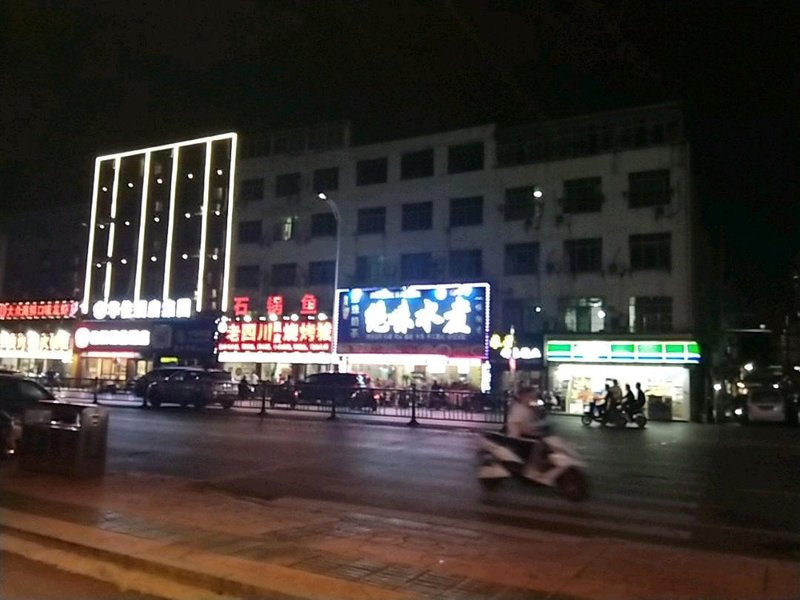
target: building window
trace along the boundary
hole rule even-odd
[[[388,165],[387,157],[377,158],[378,159],[362,160],[357,162],[356,177],[356,185],[360,186],[384,183],[387,181]]]
[[[505,299],[502,304],[502,331],[505,333],[510,332],[511,327],[513,326],[517,334],[534,333],[540,333],[542,328],[541,314],[541,309],[537,301],[530,299]]]
[[[604,308],[604,303],[602,298],[587,298],[566,298],[559,301],[561,314],[566,331],[581,333],[591,333],[605,330],[606,311]]]
[[[236,267],[235,276],[235,287],[239,289],[257,289],[259,285],[260,270],[258,265],[245,265]]]
[[[259,220],[255,221],[243,221],[239,223],[238,230],[238,240],[240,244],[251,243],[260,243],[262,232],[262,222]]]
[[[601,210],[603,201],[602,186],[602,181],[601,177],[592,177],[564,181],[564,195],[562,199],[562,211],[568,214],[592,212],[597,212]]]
[[[380,283],[386,274],[385,263],[385,257],[381,256],[358,256],[356,260],[356,271],[355,278],[357,283],[361,285],[375,284]]]
[[[283,263],[281,264],[273,264],[271,270],[271,284],[275,286],[292,286],[296,284],[297,278],[297,263]]]
[[[431,279],[433,274],[433,265],[431,253],[411,253],[411,254],[401,254],[401,277],[404,282],[411,283],[419,281],[427,281]]]
[[[401,179],[410,179],[433,176],[434,172],[434,153],[432,148],[422,150],[415,152],[403,154],[401,158]]]
[[[449,276],[456,278],[464,278],[469,279],[482,277],[482,251],[479,249],[471,249],[469,250],[463,250],[451,251],[449,255]]]
[[[335,261],[319,261],[309,263],[308,280],[309,285],[333,284],[335,279]]]
[[[337,224],[335,216],[329,212],[314,214],[311,217],[311,226],[310,233],[311,237],[322,237],[335,236],[337,232]]]
[[[240,200],[244,202],[249,202],[262,200],[264,196],[264,181],[262,177],[257,179],[247,179],[242,181],[240,188]]]
[[[602,238],[585,238],[587,239],[568,240],[564,242],[564,249],[569,261],[569,269],[570,273],[600,272],[602,268]]]
[[[508,188],[505,190],[504,217],[504,221],[514,221],[518,220],[531,219],[534,215],[536,203],[534,193],[537,187],[533,186],[521,186],[523,187]]]
[[[475,197],[456,198],[450,199],[450,219],[449,224],[450,228],[457,227],[483,225],[483,199],[480,195]]]
[[[668,332],[672,330],[672,298],[663,296],[642,296],[640,297],[631,297],[629,307],[629,325],[631,333]]]
[[[273,238],[276,241],[287,241],[293,239],[296,233],[296,224],[297,218],[293,216],[283,217],[276,225]]]
[[[654,234],[631,235],[629,239],[630,265],[631,270],[662,270],[669,271],[671,267],[671,233],[658,233]]]
[[[628,194],[629,208],[635,208],[657,206],[669,204],[671,195],[670,180],[670,171],[665,169],[663,170],[658,170],[630,173],[628,177],[628,181],[629,187]]]
[[[289,173],[287,174],[282,174],[277,176],[276,181],[276,197],[282,197],[299,194],[301,190],[301,177],[300,173]]]
[[[428,230],[432,228],[433,202],[420,202],[418,203],[411,203],[403,204],[402,209],[402,230],[407,231]]]
[[[371,208],[359,209],[357,217],[357,234],[380,234],[385,233],[386,217],[386,207],[375,207]]]
[[[451,146],[448,148],[448,173],[453,174],[481,170],[484,168],[484,146],[483,142],[475,142],[473,143]]]
[[[318,169],[313,172],[313,190],[315,193],[320,192],[324,192],[332,190],[337,190],[339,186],[339,171],[338,167],[330,167],[332,168]]]
[[[526,243],[506,244],[504,252],[504,274],[509,275],[518,275],[537,274],[539,269],[539,244],[535,241]]]

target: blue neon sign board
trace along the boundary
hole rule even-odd
[[[438,354],[450,356],[486,358],[488,353],[490,288],[488,283],[455,284],[421,285],[391,288],[354,288],[338,291],[338,319],[336,352],[341,354],[358,353],[371,353]]]

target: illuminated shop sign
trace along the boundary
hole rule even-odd
[[[503,359],[531,360],[537,360],[542,358],[542,353],[540,347],[516,346],[514,332],[505,335],[497,334],[492,334],[489,344],[492,349],[497,351]]]
[[[97,301],[92,306],[92,318],[99,320],[108,319],[153,319],[190,318],[192,314],[192,301],[189,297],[180,299],[152,300],[123,300]]]
[[[33,331],[21,332],[12,332],[5,330],[0,330],[0,353],[7,357],[13,356],[35,358],[45,358],[54,353],[70,353],[72,346],[72,337],[69,331],[59,330],[55,332],[37,332]]]
[[[218,352],[330,352],[332,347],[333,327],[331,321],[268,321],[246,322],[226,322],[221,331],[217,344]]]
[[[279,295],[269,295],[264,302],[264,312],[271,317],[280,317],[284,315],[285,307],[285,301],[283,296]],[[309,316],[318,314],[318,301],[316,296],[307,292],[300,298],[300,314]],[[251,309],[251,298],[248,296],[237,296],[233,298],[233,310],[234,316],[239,317],[249,316]]]
[[[90,348],[103,348],[107,349],[124,348],[135,348],[150,347],[151,333],[149,329],[93,329],[83,326],[76,329],[74,337],[75,348],[82,350]]]
[[[46,301],[24,302],[0,302],[0,320],[22,320],[45,319],[56,319],[75,318],[79,309],[79,302],[71,300],[48,300]]]
[[[626,363],[661,364],[699,363],[701,357],[698,343],[694,341],[611,341],[590,340],[578,341],[548,340],[546,344],[545,355],[548,362],[581,362],[604,363],[613,362]]]
[[[341,354],[356,353],[387,353],[424,354],[486,358],[488,353],[489,301],[489,283],[455,284],[423,285],[395,288],[339,290],[337,352]]]

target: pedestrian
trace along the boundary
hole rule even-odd
[[[238,396],[240,400],[244,400],[249,396],[250,390],[250,385],[248,384],[246,376],[243,375],[240,380],[238,384]]]

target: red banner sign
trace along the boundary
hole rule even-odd
[[[52,300],[50,301],[22,302],[0,302],[0,320],[24,320],[47,319],[59,319],[74,318],[78,315],[79,303],[73,300]]]
[[[331,321],[270,321],[266,322],[244,322],[229,323],[227,329],[220,337],[217,344],[218,351],[223,352],[330,352],[332,347],[333,326]]]

